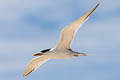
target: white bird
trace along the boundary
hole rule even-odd
[[[40,53],[33,54],[33,56],[38,56],[37,58],[33,59],[32,60],[27,66],[25,70],[23,75],[24,77],[31,73],[31,72],[35,70],[41,65],[50,59],[65,59],[81,56],[86,56],[88,55],[84,53],[80,53],[73,51],[70,47],[70,45],[75,35],[75,34],[77,31],[82,25],[85,21],[87,21],[88,18],[91,14],[99,5],[99,2],[96,6],[87,13],[75,21],[71,24],[70,24],[64,28],[61,32],[60,38],[57,45],[56,44],[56,48],[52,49],[54,48],[50,49],[46,49],[39,52]]]

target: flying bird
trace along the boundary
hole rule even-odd
[[[30,61],[30,62],[27,66],[24,72],[23,77],[27,76],[29,74],[35,70],[41,65],[50,59],[65,59],[81,56],[87,56],[87,54],[83,53],[81,53],[74,51],[70,48],[71,43],[75,35],[75,34],[85,21],[87,21],[89,17],[93,12],[99,5],[100,3],[97,4],[97,5],[84,15],[79,18],[76,20],[71,24],[70,24],[64,28],[61,32],[60,38],[58,42],[58,43],[55,48],[46,49],[39,52],[35,54],[33,54],[33,56],[37,56],[38,57],[31,60],[33,61]]]

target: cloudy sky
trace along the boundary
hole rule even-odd
[[[23,78],[22,75],[24,71],[24,69],[27,63],[33,58],[31,54],[38,52],[43,49],[50,48],[55,46],[59,37],[60,32],[62,28],[67,25],[81,16],[89,10],[94,7],[99,0],[0,0],[0,80],[114,80],[112,79],[119,80],[120,78],[120,42],[120,1],[118,0],[117,1],[111,0],[106,0],[102,1],[100,5],[94,13],[78,32],[71,46],[75,51],[87,53],[91,56],[75,58],[66,60],[51,60],[47,62],[47,63],[43,65],[36,71],[31,74],[27,77]]]

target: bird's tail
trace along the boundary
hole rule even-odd
[[[34,56],[40,56],[44,54],[40,52],[39,52],[31,55]]]

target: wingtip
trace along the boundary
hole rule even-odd
[[[26,68],[22,76],[25,77],[29,75],[30,73],[34,71],[34,69],[30,70],[27,68]]]
[[[27,76],[25,75],[24,73],[22,76],[23,78]]]
[[[99,1],[96,5],[97,8],[101,3],[101,1]]]
[[[24,72],[22,76],[23,78],[27,76],[29,74],[25,72]]]
[[[23,78],[30,74],[31,73],[25,74],[25,72],[22,76]]]
[[[96,9],[100,4],[102,2],[98,2],[94,8],[93,7],[92,13],[95,9],[96,11]]]
[[[28,72],[27,70],[27,72],[25,71],[23,75],[23,77],[25,77],[29,75],[30,73],[34,71],[34,69],[32,69],[32,70]]]
[[[102,2],[98,2],[95,7],[90,10],[85,16],[86,19],[93,13],[100,4]]]
[[[24,72],[22,75],[23,78],[27,76],[28,75],[26,71],[26,68]]]
[[[99,0],[96,5],[97,8],[100,4],[101,4],[102,0]]]

